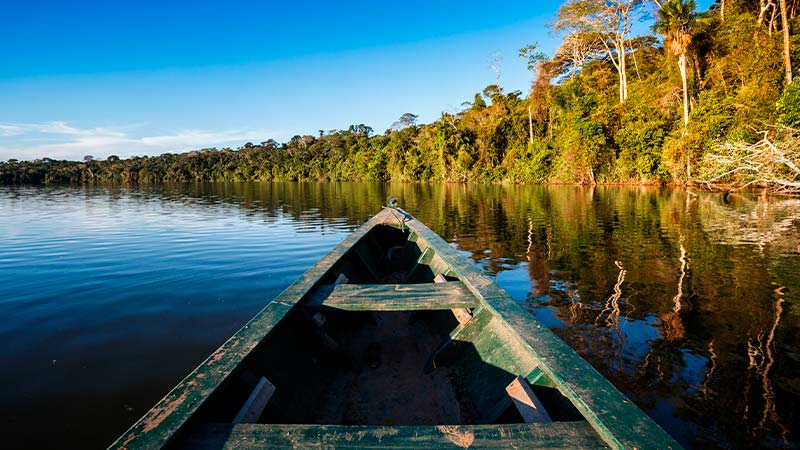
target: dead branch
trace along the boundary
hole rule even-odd
[[[800,130],[789,128],[781,128],[776,138],[769,138],[766,132],[761,140],[753,144],[743,143],[727,143],[717,146],[715,150],[705,155],[701,165],[701,171],[695,181],[707,185],[723,183],[732,183],[739,189],[755,186],[765,187],[772,193],[791,195],[800,195]]]

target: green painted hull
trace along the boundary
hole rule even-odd
[[[172,448],[580,448],[669,449],[681,446],[579,356],[431,230],[400,209],[384,208],[299,278],[199,366],[109,448],[149,449]],[[525,423],[523,410],[505,389],[518,379],[549,414],[546,423]],[[256,410],[254,423],[235,423],[256,393],[262,377],[275,389],[263,408]]]

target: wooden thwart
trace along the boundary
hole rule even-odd
[[[539,400],[535,395],[526,380],[522,376],[518,376],[506,387],[506,391],[516,407],[523,419],[527,423],[550,423],[553,421]]]
[[[349,284],[336,285],[332,288],[328,286],[323,286],[310,296],[307,305],[353,311],[401,311],[424,310],[444,310],[462,308],[474,308],[478,305],[478,301],[470,291],[459,281],[442,283],[369,285]]]
[[[257,423],[267,404],[275,391],[275,387],[264,377],[262,376],[251,394],[233,421],[233,423]]]
[[[336,448],[359,449],[397,448],[410,449],[447,449],[462,450],[466,448],[537,448],[578,450],[605,448],[587,421],[576,422],[556,422],[549,424],[454,425],[422,426],[355,426],[325,425],[209,424],[198,428],[189,433],[186,440],[174,447],[178,449],[207,450],[239,450],[272,448],[291,449],[308,448],[323,449]]]

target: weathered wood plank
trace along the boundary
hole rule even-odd
[[[421,266],[427,266],[427,265],[433,257],[435,253],[433,250],[426,246],[427,247],[419,247],[422,249],[421,253],[413,267],[409,270],[406,276],[406,279],[412,279],[417,272]]]
[[[464,325],[472,319],[472,316],[467,308],[456,308],[451,310],[460,325]],[[434,277],[434,283],[446,283],[447,281],[446,277],[441,272]]]
[[[556,388],[554,384],[544,373],[540,367],[535,367],[525,378],[530,385],[537,386]]]
[[[523,419],[527,423],[551,423],[552,421],[549,415],[524,378],[518,375],[506,388],[506,391],[516,407]]]
[[[450,334],[432,353],[425,365],[427,371],[431,371],[439,367],[452,365],[461,355],[461,349],[458,344],[470,343],[490,323],[494,316],[482,307],[478,307],[474,312],[473,319],[464,324],[459,324]]]
[[[328,425],[210,424],[188,432],[185,438],[176,443],[178,448],[202,450],[239,449],[243,450],[268,448],[283,449],[381,449],[385,448],[408,449],[495,449],[518,448],[575,449],[596,449],[605,447],[587,422],[557,422],[549,424],[474,425],[466,426],[447,425],[429,426],[344,426]]]
[[[331,289],[324,285],[308,298],[306,306],[331,308],[352,311],[399,311],[422,310],[443,310],[459,308],[473,308],[478,305],[478,301],[461,282],[455,282],[415,284],[378,284],[374,285],[354,284],[336,285]]]
[[[448,264],[437,254],[434,254],[428,263],[428,265],[431,269],[434,274],[447,274],[450,268]]]
[[[234,419],[232,423],[256,423],[263,412],[270,399],[275,391],[275,387],[266,378],[262,376],[251,394],[242,407],[240,411]]]
[[[498,320],[491,320],[467,345],[468,351],[461,354],[453,366],[462,374],[464,391],[469,393],[470,397],[481,417],[489,423],[493,422],[513,403],[505,391],[506,386],[519,374],[532,372],[537,363],[532,354],[521,348],[511,331]]]

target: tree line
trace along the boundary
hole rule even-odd
[[[83,162],[44,160],[0,162],[0,183],[84,183],[88,182],[149,183],[191,181],[262,181],[291,180],[495,182],[529,183],[558,182],[578,183],[627,182],[631,183],[702,182],[796,186],[800,180],[797,126],[800,122],[800,82],[792,82],[793,67],[798,66],[800,33],[796,33],[800,0],[719,0],[706,11],[698,11],[693,0],[568,0],[562,4],[550,27],[561,43],[553,55],[543,54],[535,42],[519,50],[534,75],[529,92],[507,92],[498,84],[489,85],[458,111],[442,113],[439,119],[429,124],[417,124],[417,115],[406,113],[382,135],[365,124],[293,138],[285,144],[270,140],[233,149],[206,149],[186,153],[122,159],[113,156],[101,161],[87,156]],[[777,153],[754,159],[753,152],[765,146],[765,139]],[[653,23],[648,34],[636,35],[637,23]],[[501,76],[499,62],[493,68]]]

